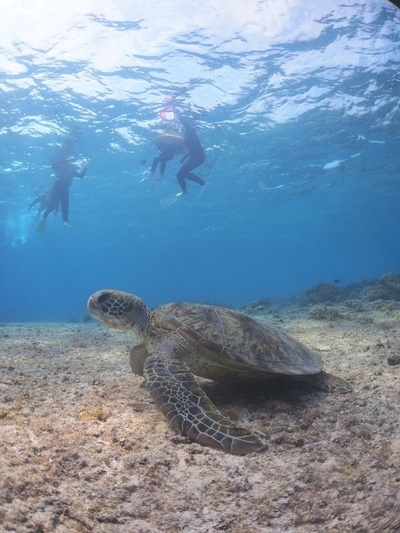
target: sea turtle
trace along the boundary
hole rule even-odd
[[[200,387],[193,374],[222,382],[245,381],[250,383],[266,381],[277,376],[301,377],[327,392],[337,389],[348,392],[352,388],[344,381],[323,371],[321,358],[298,341],[272,326],[263,324],[244,314],[221,307],[180,302],[168,303],[151,311],[140,298],[128,293],[112,290],[102,290],[92,295],[88,301],[88,311],[97,319],[113,328],[132,331],[140,341],[130,351],[130,362],[133,373],[145,377],[144,385],[154,400],[158,408],[166,417],[171,427],[201,444],[236,454],[245,454],[262,450],[265,446],[259,435],[237,426],[230,420],[222,415]]]

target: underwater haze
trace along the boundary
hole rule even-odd
[[[307,0],[193,0],[147,0],[143,3],[124,0],[29,0],[0,0],[0,100],[1,104],[0,145],[0,284],[2,294],[0,316],[2,322],[81,320],[86,313],[86,302],[91,293],[107,287],[135,293],[151,306],[177,300],[239,305],[265,296],[273,300],[292,297],[319,282],[338,280],[344,285],[400,270],[400,10],[387,0]],[[179,156],[168,162],[160,188],[154,192],[147,172],[158,151],[153,139],[162,132],[181,133],[179,120],[168,120],[177,108],[194,123],[205,150],[206,162],[194,172],[207,183],[204,187],[190,181],[186,196],[176,196],[180,189],[175,173],[180,169]],[[29,203],[53,185],[52,159],[73,130],[81,133],[72,153],[75,162],[88,168],[84,179],[74,179],[70,188],[70,227],[64,227],[60,213],[49,215],[45,232],[38,232],[37,206],[28,210]]]

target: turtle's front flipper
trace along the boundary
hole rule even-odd
[[[168,359],[160,355],[148,357],[144,365],[145,386],[153,398],[158,408],[166,417],[171,427],[188,436],[200,444],[235,454],[245,454],[260,451],[266,447],[259,437],[247,430],[235,426],[233,422],[227,418],[222,416],[197,383],[194,377],[185,364],[179,361]]]

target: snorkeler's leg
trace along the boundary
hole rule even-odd
[[[184,193],[186,193],[186,183],[183,189],[180,178],[189,180],[197,183],[203,186],[207,183],[201,178],[191,172],[193,170],[199,166],[204,163],[204,156],[199,156],[193,155],[183,164],[177,175],[178,180]]]
[[[47,217],[50,213],[52,210],[49,206],[44,213],[42,219],[37,226],[37,228],[36,228],[39,233],[43,233],[45,230],[46,229]]]
[[[58,203],[58,201],[55,205],[53,201],[51,201],[49,205],[45,211],[44,211],[42,220],[39,223],[36,229],[39,233],[43,233],[45,231],[46,227],[47,218],[50,213],[57,207]]]
[[[185,177],[185,179],[196,182],[197,183],[203,186],[206,184],[205,180],[204,180],[193,173],[188,173]]]
[[[190,179],[195,182],[197,180],[191,178],[191,171],[198,166],[197,160],[196,156],[191,155],[181,167],[177,174],[178,183],[181,187],[183,195],[187,193],[186,179]]]
[[[67,189],[64,193],[60,199],[61,205],[61,211],[63,220],[63,224],[68,227],[71,227],[68,220],[69,216],[69,190]]]
[[[39,233],[43,233],[44,232],[46,228],[46,224],[47,220],[44,216],[37,226],[36,229]]]
[[[160,173],[159,175],[154,182],[151,187],[153,191],[157,191],[159,188],[162,181],[164,175],[164,171],[161,165]],[[164,167],[165,169],[165,166]]]
[[[180,186],[183,194],[185,194],[187,193],[187,189],[185,179],[184,167],[186,165],[183,165],[183,167],[178,171],[177,175],[177,179]]]
[[[150,171],[152,174],[156,170],[157,166],[160,161],[160,157],[158,156],[154,158]]]

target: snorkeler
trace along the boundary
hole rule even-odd
[[[42,219],[37,227],[37,231],[41,233],[45,231],[47,218],[50,213],[57,210],[61,204],[61,211],[64,225],[70,228],[69,219],[69,189],[72,183],[73,177],[83,178],[86,173],[86,168],[79,171],[70,160],[70,150],[79,138],[79,135],[75,134],[68,138],[59,152],[56,158],[53,159],[52,166],[56,174],[56,178],[50,191],[50,196]]]
[[[205,155],[204,150],[195,129],[191,123],[179,113],[178,117],[183,126],[184,130],[183,136],[184,144],[188,152],[179,162],[183,164],[177,174],[177,178],[182,191],[183,192],[178,194],[187,194],[186,180],[193,181],[203,186],[207,183],[204,180],[193,173],[192,170],[193,170],[201,165],[205,162]]]

